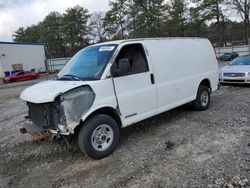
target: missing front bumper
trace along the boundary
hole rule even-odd
[[[24,127],[20,128],[20,132],[23,134],[30,134],[33,142],[35,143],[39,143],[47,141],[52,141],[59,137],[58,134],[54,133],[53,133],[49,130],[43,130],[39,127],[32,124],[27,123]]]

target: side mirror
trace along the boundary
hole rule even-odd
[[[112,76],[122,76],[127,74],[130,70],[130,64],[128,59],[121,59],[116,63],[114,63],[111,69],[111,72]]]

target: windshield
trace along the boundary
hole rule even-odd
[[[96,80],[100,79],[101,76],[112,55],[115,50],[117,45],[97,45],[99,46],[95,46],[87,47],[81,50],[75,55],[73,57],[57,75],[57,79],[62,80]]]
[[[250,65],[250,56],[242,56],[244,57],[239,57],[235,59],[231,62],[230,61],[229,65]]]

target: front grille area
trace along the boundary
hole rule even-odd
[[[223,76],[230,77],[245,77],[245,73],[223,73]]]
[[[57,124],[58,124],[58,111],[56,106],[51,103],[46,103],[40,104],[30,103],[28,104],[29,110],[29,116],[31,121],[35,124],[43,129],[55,129]]]
[[[225,79],[222,81],[226,82],[237,83],[244,83],[246,81],[244,80],[231,80]]]

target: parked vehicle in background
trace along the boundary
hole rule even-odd
[[[245,55],[247,56],[242,56],[235,59],[231,62],[229,63],[221,69],[220,68],[219,75],[219,81],[222,83],[250,83],[250,55]]]
[[[231,61],[239,56],[239,54],[235,52],[231,52],[233,53],[226,53],[222,54],[219,58],[220,61]]]
[[[3,82],[8,83],[6,82],[11,82],[22,81],[27,80],[36,79],[40,77],[38,72],[34,71],[20,71],[18,72],[13,75],[8,76],[3,79]]]
[[[80,150],[93,159],[100,159],[105,157],[112,153],[116,147],[118,142],[120,129],[145,119],[187,103],[192,102],[196,110],[205,110],[209,107],[210,101],[210,94],[218,89],[218,63],[212,45],[207,39],[195,38],[157,38],[155,39],[134,39],[108,42],[94,45],[85,48],[79,51],[65,66],[59,73],[56,80],[45,81],[25,89],[21,94],[20,98],[27,102],[29,110],[29,118],[41,131],[53,134],[52,138],[62,136],[74,135],[78,137],[78,143]],[[28,127],[20,130],[24,133],[29,132]],[[183,53],[178,54],[179,50]],[[46,138],[50,135],[46,134]]]

